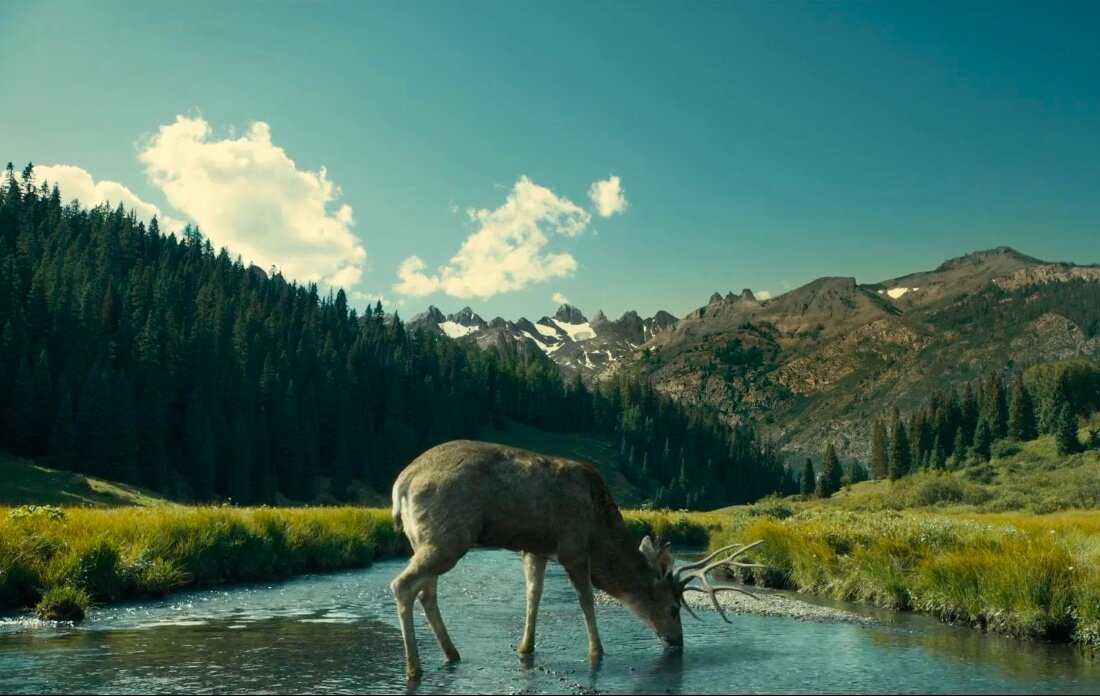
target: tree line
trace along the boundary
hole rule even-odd
[[[59,189],[36,182],[31,164],[18,176],[9,163],[0,196],[0,447],[66,469],[141,485],[180,500],[252,503],[353,497],[356,481],[386,493],[397,473],[421,451],[452,438],[477,437],[482,428],[512,420],[553,431],[589,432],[619,442],[623,471],[660,505],[706,507],[745,502],[792,486],[775,445],[761,441],[751,427],[729,428],[714,415],[684,408],[640,381],[623,379],[589,388],[578,379],[566,381],[550,359],[503,344],[488,351],[462,345],[431,332],[407,332],[398,314],[387,315],[379,301],[359,315],[343,290],[321,294],[316,285],[288,282],[275,268],[264,271],[214,249],[197,228],[188,226],[179,237],[161,232],[156,218],[146,224],[123,207],[62,205]]]
[[[1100,363],[1083,359],[1070,359],[1036,365],[1015,371],[1009,380],[1004,372],[991,371],[981,378],[963,383],[961,389],[954,387],[937,391],[903,420],[896,405],[889,419],[877,418],[872,427],[871,478],[896,480],[920,469],[953,469],[990,460],[998,441],[1029,441],[1046,434],[1053,434],[1058,452],[1064,455],[1079,451],[1085,447],[1078,435],[1078,418],[1100,410]],[[808,459],[804,468],[801,492],[826,497],[839,489],[843,481],[831,443],[827,448],[820,474],[816,476]],[[852,472],[860,466],[854,462]],[[849,473],[848,481],[856,482]]]

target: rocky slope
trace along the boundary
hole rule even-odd
[[[612,322],[599,311],[590,321],[576,308],[564,304],[553,317],[513,322],[498,318],[487,323],[469,309],[445,317],[434,307],[408,322],[412,328],[434,330],[487,348],[504,339],[550,356],[566,374],[579,373],[587,380],[603,379],[621,372],[645,376],[681,401],[716,409],[731,423],[753,421],[793,455],[819,458],[826,442],[832,442],[842,457],[868,458],[872,419],[888,414],[895,403],[905,412],[937,389],[954,385],[990,370],[1076,356],[1100,358],[1100,267],[1044,262],[1003,246],[948,260],[935,269],[864,285],[849,277],[824,277],[772,299],[760,300],[750,291],[712,295],[708,303],[678,320],[663,311],[645,320],[633,311]]]
[[[457,340],[475,342],[481,349],[499,345],[501,341],[514,342],[522,350],[543,352],[559,365],[567,375],[579,373],[586,379],[603,379],[616,373],[625,361],[632,361],[633,355],[641,345],[675,324],[676,318],[661,310],[652,317],[644,318],[630,310],[617,320],[610,320],[599,310],[590,321],[576,308],[564,303],[551,318],[545,316],[534,322],[522,317],[514,322],[497,317],[488,323],[467,307],[454,314],[444,315],[434,306],[408,320],[407,329],[437,331]]]
[[[644,345],[644,354],[627,368],[653,378],[661,389],[684,401],[716,408],[732,422],[757,421],[792,454],[819,457],[827,441],[833,442],[841,456],[867,459],[873,418],[886,415],[895,403],[904,411],[937,390],[974,377],[985,371],[1074,356],[1100,358],[1100,267],[1043,262],[1004,247],[951,259],[935,269],[863,286],[851,278],[823,278],[763,303],[747,296],[717,296]]]

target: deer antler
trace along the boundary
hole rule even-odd
[[[731,591],[740,593],[756,599],[755,595],[740,588],[726,585],[716,587],[710,584],[706,574],[715,568],[727,565],[750,568],[761,568],[768,567],[760,564],[739,562],[732,559],[761,544],[764,540],[759,540],[748,545],[734,544],[719,549],[703,559],[680,567],[674,571],[675,580],[681,596],[688,591],[698,592],[708,594],[715,608],[727,623],[732,623],[717,600],[717,593],[723,591]],[[717,556],[732,549],[736,549],[729,556],[717,561],[711,561]],[[699,618],[690,608],[686,602],[682,601],[681,606],[688,609],[689,613],[697,619]],[[696,579],[700,580],[701,586],[694,586],[687,584]]]

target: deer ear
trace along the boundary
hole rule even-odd
[[[670,548],[670,544],[664,544],[656,558],[656,563],[654,564],[662,577],[669,575],[672,571],[674,566],[675,560]]]
[[[643,538],[639,548],[640,551],[652,564],[657,557],[657,551],[650,537],[648,535]]]

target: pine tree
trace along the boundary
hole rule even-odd
[[[1078,424],[1068,401],[1063,401],[1057,412],[1055,437],[1058,454],[1067,455],[1080,451],[1081,447],[1078,437]]]
[[[876,419],[873,428],[872,453],[871,469],[873,477],[877,480],[881,480],[886,478],[888,474],[889,462],[889,454],[888,450],[886,424],[882,419]]]
[[[1009,437],[1018,441],[1026,441],[1034,439],[1037,435],[1037,429],[1034,406],[1031,396],[1023,381],[1021,373],[1017,373],[1013,386],[1012,398],[1010,403],[1008,423]]]
[[[962,424],[957,428],[954,442],[952,456],[951,458],[952,468],[959,468],[965,460],[968,448]]]
[[[803,497],[807,498],[815,492],[815,476],[811,458],[806,458],[802,471],[800,485],[800,492]]]
[[[974,443],[971,449],[979,458],[988,461],[991,456],[991,448],[993,439],[992,430],[987,420],[983,417],[979,422],[975,432]]]
[[[934,468],[938,470],[944,470],[946,467],[947,457],[944,449],[942,446],[938,433],[934,439],[932,451],[930,457],[930,468]]]
[[[77,448],[77,442],[74,412],[71,394],[66,392],[62,398],[55,422],[52,429],[50,439],[50,455],[53,466],[66,469],[74,465]]]
[[[840,489],[843,473],[833,445],[829,443],[826,448],[822,464],[822,471],[817,483],[817,493],[819,497],[824,498],[830,497],[834,493]]]
[[[889,468],[889,476],[891,480],[897,480],[908,474],[911,469],[911,449],[907,432],[904,424],[900,419],[897,409],[895,408],[893,421]]]

